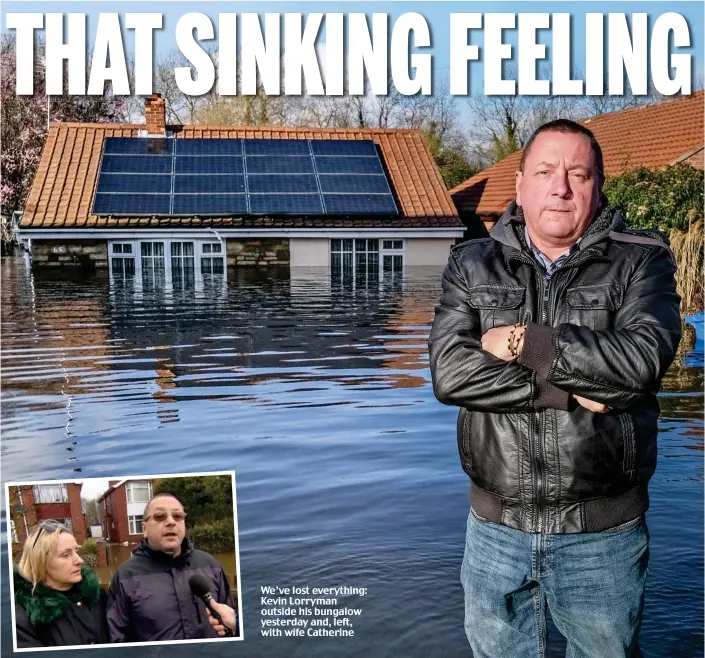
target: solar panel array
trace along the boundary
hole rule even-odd
[[[333,214],[396,215],[398,210],[375,144],[368,140],[224,139],[105,138],[92,214],[101,215],[157,216],[303,215]]]

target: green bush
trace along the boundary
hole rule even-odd
[[[680,163],[661,170],[635,169],[607,179],[604,186],[604,192],[612,206],[621,209],[629,226],[636,229],[656,228],[668,234],[673,229],[688,230],[689,226],[703,218],[703,192],[704,172],[684,163]]]
[[[98,551],[97,542],[91,538],[87,538],[83,543],[81,547],[80,553],[83,555],[97,555]]]
[[[212,553],[234,552],[235,548],[234,533],[234,522],[233,518],[224,518],[219,520],[200,524],[189,528],[188,533],[188,537],[193,541],[196,548]]]

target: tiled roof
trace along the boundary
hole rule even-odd
[[[180,226],[198,226],[292,228],[364,227],[375,228],[461,228],[462,224],[421,133],[415,130],[369,129],[329,129],[211,126],[203,125],[169,126],[177,138],[240,138],[373,140],[379,147],[401,211],[400,216],[391,220],[382,218],[317,216],[313,217],[175,218],[109,218],[92,215],[91,209],[98,173],[102,145],[104,137],[136,137],[143,125],[56,123],[51,125],[40,163],[20,223],[21,228],[78,228]]]
[[[631,109],[623,110],[586,119],[581,122],[594,133],[603,151],[606,176],[616,175],[630,169],[641,167],[653,169],[664,167],[690,155],[704,144],[705,91],[699,91],[691,95]],[[464,182],[451,190],[451,195],[461,216],[475,213],[480,216],[494,216],[503,212],[515,196],[515,174],[521,158],[521,149]]]

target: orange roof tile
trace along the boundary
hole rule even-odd
[[[198,125],[168,126],[177,139],[206,137],[221,138],[240,138],[373,140],[379,147],[401,211],[400,216],[390,220],[371,217],[344,217],[320,216],[308,218],[289,217],[276,219],[255,217],[241,218],[189,218],[188,224],[192,226],[217,224],[234,227],[265,226],[298,228],[341,227],[449,228],[463,228],[457,212],[420,131],[396,129],[335,129]],[[20,224],[20,228],[46,228],[164,226],[172,224],[175,218],[105,218],[91,214],[92,200],[97,181],[102,144],[105,137],[136,137],[144,124],[108,124],[52,123]]]
[[[704,142],[705,92],[701,90],[691,95],[630,109],[623,110],[586,119],[581,122],[594,133],[602,149],[606,176],[612,176],[637,167],[660,168],[692,155]],[[461,216],[476,214],[480,216],[495,216],[502,213],[515,196],[514,174],[518,167],[523,151],[519,150],[511,155],[452,189],[450,193]]]

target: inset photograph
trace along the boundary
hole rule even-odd
[[[82,479],[69,481],[18,482],[6,484],[8,554],[12,555],[10,570],[12,593],[13,645],[14,651],[36,651],[47,647],[72,648],[137,644],[242,640],[242,630],[235,483],[235,472]]]

